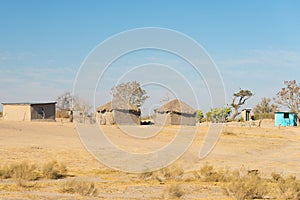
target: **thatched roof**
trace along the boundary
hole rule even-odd
[[[185,103],[177,99],[175,99],[170,101],[161,107],[157,109],[156,108],[156,112],[172,112],[181,113],[194,114],[196,112],[192,107]]]
[[[126,101],[118,98],[114,98],[112,101],[108,102],[105,104],[101,106],[96,109],[97,112],[111,112],[113,110],[124,110],[139,111],[139,108],[137,106],[133,105]]]

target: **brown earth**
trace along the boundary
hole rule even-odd
[[[34,188],[23,188],[16,186],[14,180],[6,179],[0,181],[0,199],[120,199],[160,199],[166,188],[174,184],[180,184],[184,191],[183,199],[231,199],[223,194],[221,186],[217,183],[213,184],[182,179],[161,181],[140,179],[138,174],[131,174],[113,170],[103,165],[87,152],[78,135],[74,125],[70,123],[52,122],[8,122],[0,120],[0,158],[2,166],[23,161],[40,165],[52,160],[56,160],[67,165],[69,178],[57,180],[37,180]],[[251,126],[247,124],[235,123],[226,124],[216,146],[210,154],[204,159],[199,159],[198,154],[208,129],[209,125],[205,123],[198,126],[196,137],[189,149],[175,164],[182,167],[185,172],[184,177],[189,177],[192,171],[201,168],[206,162],[217,168],[226,168],[244,170],[259,170],[261,175],[268,177],[271,172],[277,172],[283,175],[292,174],[300,178],[300,127],[274,127],[272,121],[264,121],[261,128]],[[103,126],[102,128],[109,138],[120,147],[128,151],[139,152],[160,148],[169,143],[180,127],[175,126],[165,127],[154,137],[149,140],[138,140],[123,134],[121,129],[116,126]],[[84,197],[79,195],[59,192],[61,187],[72,176],[79,177],[85,180],[94,182],[100,194],[96,197]],[[154,126],[144,127],[145,132],[155,130]],[[192,127],[181,127],[187,130]]]

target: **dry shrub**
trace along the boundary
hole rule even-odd
[[[66,176],[67,170],[66,166],[63,164],[59,163],[56,161],[52,161],[50,162],[45,164],[42,169],[43,176],[46,178],[53,179],[57,179],[64,178]]]
[[[202,180],[200,181],[211,182],[226,182],[230,180],[232,175],[232,173],[227,170],[217,170],[211,165],[205,164],[199,171],[195,171],[194,174],[195,178]]]
[[[175,184],[170,186],[165,189],[162,197],[164,198],[162,199],[173,199],[180,198],[184,195],[184,191],[182,187],[179,185],[177,184]]]
[[[237,173],[235,177],[233,176],[232,178],[223,189],[226,195],[233,197],[238,200],[251,199],[262,199],[267,193],[267,186],[265,180],[264,180],[260,177],[258,173],[249,173],[247,174],[242,176],[238,174]]]
[[[177,165],[171,165],[171,166],[164,168],[159,171],[161,175],[168,180],[176,179],[180,179],[184,173],[184,172],[183,168]]]
[[[139,177],[140,179],[147,180],[153,180],[155,179],[161,182],[162,182],[165,180],[177,180],[181,179],[184,173],[184,171],[182,167],[177,165],[172,165],[154,172],[149,171],[145,171],[145,172],[140,174]]]
[[[224,135],[231,136],[237,136],[237,134],[231,131],[225,130],[221,133]]]
[[[285,179],[280,176],[279,178],[275,179],[273,178],[274,180],[277,184],[277,188],[276,192],[278,197],[282,199],[300,199],[300,184],[298,180],[297,180],[295,176],[289,176],[286,178]],[[273,175],[272,178],[274,175],[273,173]]]
[[[144,172],[140,174],[139,173],[139,178],[143,180],[147,180],[152,179],[153,175],[153,172],[149,171],[146,171]]]
[[[32,164],[28,164],[26,161],[22,161],[24,162],[8,165],[3,166],[0,171],[0,177],[5,179],[12,178],[16,180],[18,186],[26,187],[29,185],[25,182],[30,181],[36,180],[39,178],[39,174],[36,166]]]
[[[11,166],[6,165],[4,166],[2,166],[0,170],[0,177],[1,179],[5,179],[12,178],[13,172],[11,168],[9,167]]]
[[[83,196],[94,196],[94,197],[98,195],[98,191],[95,187],[95,185],[93,182],[89,182],[82,179],[71,179],[73,180],[68,180],[63,186],[63,187],[60,191],[64,193],[75,193],[79,194]]]

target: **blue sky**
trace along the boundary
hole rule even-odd
[[[77,72],[83,61],[92,49],[109,37],[120,32],[135,28],[148,27],[159,27],[172,29],[183,33],[191,37],[204,47],[216,64],[224,81],[228,102],[232,93],[241,88],[250,89],[256,94],[248,103],[248,107],[255,105],[263,96],[274,97],[276,93],[283,85],[283,81],[295,79],[299,82],[300,66],[300,1],[278,1],[274,0],[256,1],[178,1],[160,1],[156,0],[148,1],[134,0],[120,1],[70,1],[62,0],[42,1],[0,0],[0,102],[21,101],[38,101],[55,100],[58,95],[66,91],[72,90],[74,80]],[[112,85],[107,85],[105,92],[100,91],[105,97],[99,95],[99,105],[107,100],[108,90]],[[206,97],[199,107],[206,111],[210,106]],[[171,57],[167,56],[169,62],[172,63]],[[184,100],[189,102],[189,96]]]

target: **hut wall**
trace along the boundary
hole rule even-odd
[[[97,112],[96,116],[99,124],[102,125],[111,125],[115,124],[113,113],[114,112],[108,112],[100,113],[102,112]]]
[[[276,112],[275,115],[275,126],[297,126],[297,117],[294,113],[282,112]]]
[[[50,120],[55,120],[55,104],[39,104],[35,105],[31,105],[31,120],[37,120],[41,119]]]
[[[31,116],[30,105],[4,105],[3,108],[3,118],[4,120],[15,121],[29,121],[31,120]]]
[[[195,116],[191,114],[185,114],[171,113],[171,124],[174,125],[180,125],[195,126],[196,122]]]
[[[126,110],[114,110],[113,112],[113,116],[116,123],[117,124],[125,124],[140,125],[140,114],[137,112],[133,112]]]
[[[169,117],[171,116],[166,113],[156,112],[155,115],[154,124],[157,125],[161,126],[166,125],[170,125],[171,123],[170,119],[172,119]]]

